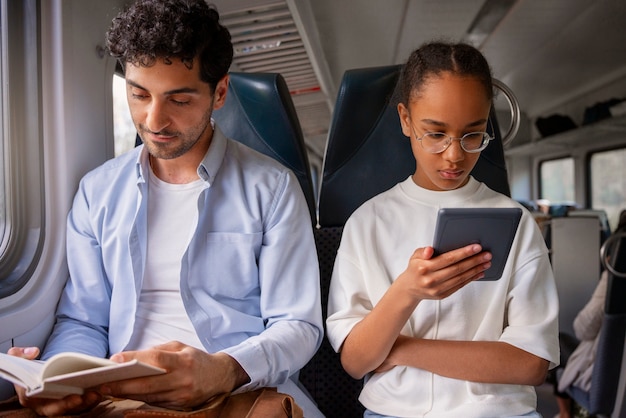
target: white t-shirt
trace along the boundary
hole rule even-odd
[[[337,352],[349,332],[380,300],[394,280],[406,269],[408,260],[416,248],[432,245],[437,212],[440,207],[522,207],[511,199],[490,189],[471,178],[467,185],[454,191],[430,191],[417,186],[410,178],[363,204],[346,223],[334,267],[328,304],[327,337]],[[505,342],[550,361],[553,368],[559,361],[558,328],[558,299],[546,245],[531,214],[525,210],[501,279],[495,281],[473,282],[442,301],[428,300],[420,302],[401,334],[426,339]],[[443,377],[420,369],[408,367],[395,367],[387,372],[367,375],[359,400],[369,409],[380,414],[402,417],[500,417],[526,414],[536,409],[536,394],[532,386],[476,383]]]
[[[170,184],[159,179],[150,171],[149,180],[148,207],[148,233],[146,267],[136,314],[135,328],[126,350],[146,349],[170,341],[178,341],[202,350],[205,350],[187,314],[180,292],[180,281],[181,261],[197,224],[198,214],[198,197],[204,186],[204,182],[200,180],[185,184]]]

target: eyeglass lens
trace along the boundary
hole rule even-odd
[[[436,153],[441,152],[449,146],[453,139],[457,139],[460,140],[461,146],[465,151],[470,152],[474,151],[474,152],[482,150],[488,141],[488,135],[483,132],[473,132],[465,135],[461,138],[454,138],[442,133],[428,133],[422,136],[421,141],[423,148],[429,152]]]

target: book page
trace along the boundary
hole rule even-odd
[[[41,373],[41,380],[54,376],[101,367],[114,366],[119,364],[107,359],[92,356],[80,353],[68,352],[66,353],[60,353],[53,356],[46,361],[42,372]]]
[[[9,355],[4,353],[0,353],[0,376],[14,383],[26,388],[32,388],[38,385],[40,374],[43,368],[43,364],[38,361],[29,360]]]
[[[105,359],[77,353],[63,353],[53,356],[45,362],[34,360],[28,360],[0,353],[0,376],[11,382],[27,389],[27,395],[58,399],[71,394],[83,394],[85,389],[109,382],[165,373],[165,370],[135,360],[123,363],[118,363]]]
[[[133,360],[128,362],[122,363],[109,362],[110,365],[54,376],[45,379],[42,386],[28,393],[29,396],[34,396],[58,399],[71,393],[83,394],[84,390],[90,388],[109,382],[156,375],[165,373],[165,370],[134,360]]]

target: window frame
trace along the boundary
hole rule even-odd
[[[42,138],[41,127],[41,106],[39,40],[39,28],[40,16],[39,3],[35,0],[14,1],[0,0],[2,40],[2,65],[1,70],[2,86],[2,139],[4,169],[5,225],[0,246],[0,300],[16,293],[26,285],[36,268],[43,246],[45,212],[44,207]]]

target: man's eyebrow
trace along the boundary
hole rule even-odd
[[[194,88],[188,87],[185,87],[176,89],[168,91],[167,90],[164,94],[166,95],[183,94],[194,94],[198,93],[198,90]]]
[[[184,93],[193,94],[199,93],[198,92],[198,90],[194,88],[188,87],[183,87],[181,88],[175,89],[164,92],[165,95],[186,94]],[[127,79],[126,82],[130,85],[136,88],[143,90],[148,91],[147,89],[132,80]]]

